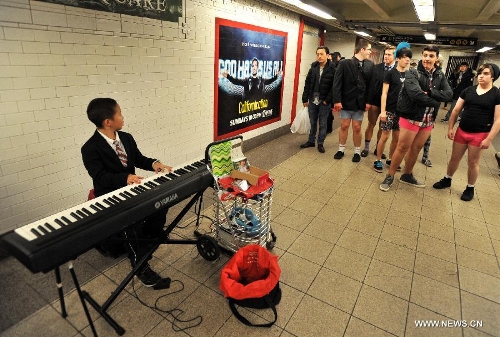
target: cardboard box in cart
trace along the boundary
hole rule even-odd
[[[250,171],[249,173],[236,170],[231,171],[231,177],[234,179],[239,179],[248,181],[251,185],[256,186],[262,185],[263,184],[268,181],[269,177],[269,173],[266,171],[256,167],[252,166],[250,166]]]

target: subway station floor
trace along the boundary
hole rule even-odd
[[[308,136],[289,134],[245,153],[251,164],[269,170],[275,181],[272,210],[272,227],[278,238],[273,253],[279,256],[283,297],[278,307],[278,320],[272,328],[249,328],[235,319],[218,287],[220,271],[231,256],[224,254],[214,263],[200,258],[194,245],[163,245],[157,250],[151,263],[154,269],[174,280],[170,289],[154,291],[141,286],[137,281],[132,282],[107,311],[126,331],[125,336],[349,336],[457,336],[467,337],[500,336],[500,178],[493,147],[483,152],[475,198],[470,202],[461,201],[460,196],[466,185],[466,157],[455,175],[451,189],[435,190],[431,185],[443,177],[450,154],[452,142],[446,139],[446,124],[438,122],[433,133],[430,158],[434,166],[429,168],[417,162],[413,175],[426,183],[426,188],[416,188],[400,183],[398,172],[393,187],[387,192],[379,191],[379,185],[386,174],[373,171],[373,143],[370,155],[359,163],[352,163],[353,146],[350,138],[343,160],[332,159],[338,147],[338,128],[325,141],[326,153],[321,154],[314,148],[298,149]],[[0,261],[0,286],[2,290],[0,336],[93,336],[67,271],[62,272],[68,316],[66,320],[61,317],[52,274],[32,274],[10,256]],[[130,269],[128,261],[105,258],[93,250],[77,258],[74,264],[84,290],[102,303]],[[90,309],[99,336],[116,336],[115,332],[94,310]],[[240,310],[256,324],[272,319],[271,310]],[[187,228],[176,230],[180,235],[192,235],[191,213],[184,224]],[[208,217],[214,217],[209,207],[203,213]],[[213,201],[208,194],[206,203]]]

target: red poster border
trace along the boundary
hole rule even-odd
[[[286,59],[287,41],[288,33],[276,30],[256,26],[220,18],[216,18],[215,23],[215,47],[214,70],[214,140],[219,140],[241,134],[281,120],[283,101],[283,96],[285,72]],[[219,53],[219,29],[220,25],[236,28],[251,30],[276,35],[285,37],[284,47],[283,76],[280,99],[280,109],[279,116],[275,118],[240,129],[224,134],[218,136],[218,81],[219,71],[218,67]]]

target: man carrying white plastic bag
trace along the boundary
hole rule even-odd
[[[309,117],[308,108],[304,107],[296,116],[291,126],[291,131],[292,133],[303,134],[309,134],[311,125]]]

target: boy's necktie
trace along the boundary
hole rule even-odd
[[[124,167],[127,167],[127,156],[126,152],[122,149],[118,140],[114,140],[113,144],[114,144],[116,148],[116,152],[121,162]]]

